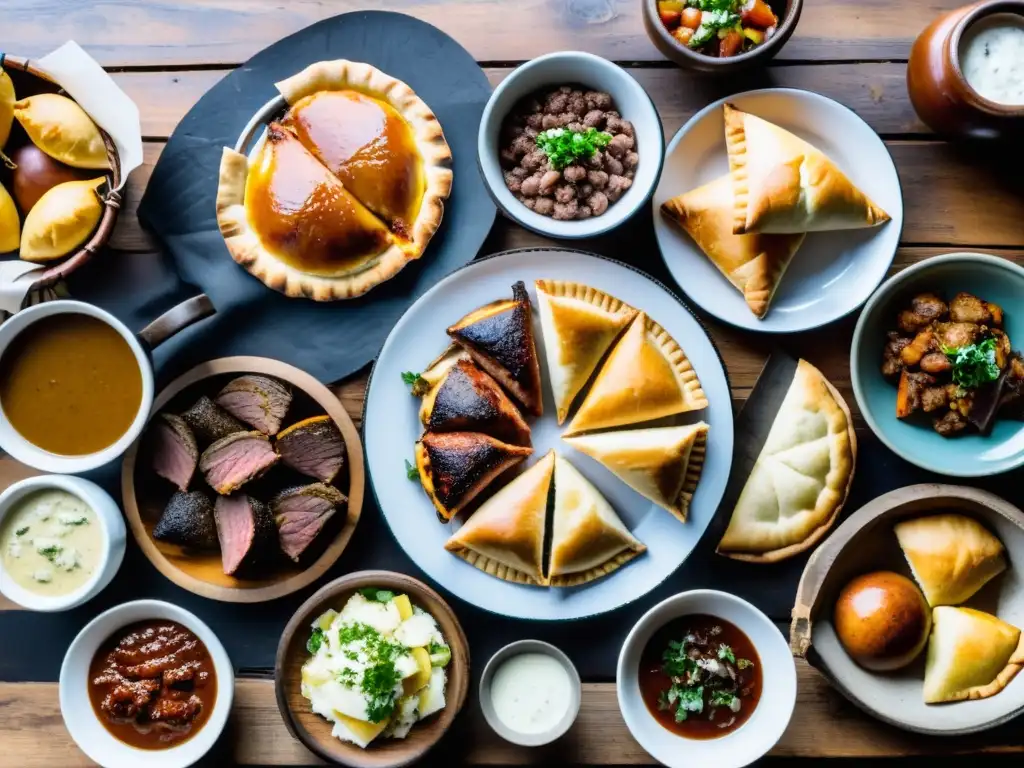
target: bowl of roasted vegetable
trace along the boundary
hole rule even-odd
[[[904,270],[883,284],[865,307],[856,325],[851,352],[851,377],[856,400],[867,424],[890,449],[914,464],[945,475],[965,477],[993,475],[1024,465],[1024,356],[1019,349],[1024,342],[1024,269],[1007,259],[983,254],[955,253],[930,259]]]
[[[685,68],[709,72],[731,73],[758,63],[763,63],[775,55],[793,33],[802,9],[802,0],[641,0],[646,31],[653,44],[668,58]]]

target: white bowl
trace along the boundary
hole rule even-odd
[[[200,760],[212,747],[223,731],[232,706],[234,689],[234,671],[230,660],[222,644],[210,628],[193,614],[177,606],[158,600],[139,600],[114,607],[93,619],[73,640],[64,658],[59,679],[59,697],[62,716],[70,734],[80,749],[92,760],[107,768],[184,768]],[[193,737],[178,745],[164,750],[144,750],[129,746],[110,734],[95,714],[88,692],[88,675],[91,662],[100,645],[121,628],[134,623],[155,619],[175,621],[193,632],[207,648],[213,661],[217,680],[217,694],[213,709],[206,723]]]
[[[541,746],[554,741],[566,733],[576,720],[581,703],[582,685],[578,672],[569,657],[557,647],[542,641],[528,639],[511,643],[502,648],[491,657],[484,669],[479,686],[479,695],[480,705],[486,721],[495,732],[507,741],[522,746]],[[501,665],[511,658],[526,653],[544,654],[558,661],[568,674],[571,689],[569,707],[562,719],[546,731],[534,734],[527,734],[516,731],[505,725],[498,717],[490,695],[494,674]]]
[[[119,569],[125,552],[126,530],[121,512],[113,498],[101,487],[86,479],[63,475],[44,475],[24,479],[10,486],[0,494],[0,526],[11,508],[29,494],[46,489],[60,489],[78,497],[95,512],[103,531],[103,550],[93,576],[79,588],[63,596],[40,595],[24,588],[8,577],[0,559],[0,591],[5,597],[27,609],[44,612],[54,612],[68,610],[86,602],[105,589]]]
[[[478,164],[492,197],[505,214],[528,229],[551,237],[572,239],[590,237],[612,230],[635,214],[649,198],[660,175],[664,156],[664,137],[660,118],[647,92],[632,76],[613,62],[589,53],[568,51],[541,56],[518,67],[497,86],[484,109],[478,136]],[[585,220],[561,221],[535,213],[524,206],[506,187],[499,161],[499,136],[501,124],[517,101],[542,87],[578,83],[593,89],[609,93],[622,117],[633,124],[639,163],[632,185],[605,213]]]
[[[650,755],[670,768],[682,768],[697,765],[713,765],[717,768],[737,768],[748,765],[763,756],[779,741],[789,723],[796,701],[796,669],[787,641],[771,620],[751,604],[730,594],[713,590],[693,590],[667,598],[643,615],[627,636],[618,660],[616,680],[618,703],[627,726],[633,736]],[[648,710],[641,696],[638,680],[639,661],[645,646],[655,632],[674,619],[691,614],[708,614],[732,623],[745,633],[757,651],[762,665],[763,685],[761,698],[750,718],[738,728],[717,739],[705,740],[689,739],[671,732],[658,723]]]

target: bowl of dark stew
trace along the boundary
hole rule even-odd
[[[89,758],[108,768],[134,768],[141,761],[153,768],[177,768],[192,765],[208,752],[224,729],[233,700],[234,678],[232,665],[221,643],[207,625],[188,611],[163,601],[141,600],[119,605],[97,616],[78,635],[68,649],[61,669],[59,691],[62,716],[71,736]]]
[[[670,597],[647,612],[630,631],[619,655],[616,680],[619,706],[631,734],[654,758],[672,768],[708,763],[719,768],[736,768],[754,762],[774,746],[788,725],[796,700],[796,670],[786,639],[769,618],[750,603],[727,593],[711,590],[693,590]]]

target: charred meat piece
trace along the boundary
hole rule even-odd
[[[276,450],[284,464],[301,473],[327,483],[333,482],[345,462],[345,444],[336,424],[330,416],[324,415],[303,420],[283,430],[278,436],[276,442]]]
[[[942,374],[952,369],[952,364],[946,354],[942,352],[929,352],[920,359],[919,366],[922,371],[934,375]]]
[[[971,294],[964,292],[959,292],[951,301],[949,305],[950,320],[954,322],[970,323],[992,327],[996,327],[1002,325],[1002,310],[998,305],[987,302]]]
[[[292,392],[286,385],[272,378],[256,375],[246,375],[235,379],[226,385],[215,398],[215,403],[236,418],[267,435],[276,435],[292,401]]]
[[[938,345],[933,331],[929,328],[921,331],[906,345],[900,351],[901,360],[904,367],[915,367],[926,354],[933,351],[941,351]]]
[[[158,540],[185,547],[199,549],[211,549],[217,547],[217,536],[212,503],[205,493],[199,491],[187,492],[179,492],[172,496],[153,531],[153,536]]]
[[[923,409],[922,397],[925,390],[936,384],[936,379],[929,374],[918,372],[912,372],[904,369],[901,375],[897,395],[897,417],[903,419],[918,411]]]
[[[944,317],[950,309],[936,294],[928,292],[914,297],[911,302],[911,308],[900,313],[897,320],[898,327],[905,333],[914,334]]]
[[[1018,353],[1011,357],[1003,374],[1002,385],[999,395],[998,409],[1003,417],[1018,419],[1024,419],[1024,358]]]
[[[450,369],[441,383],[425,396],[421,410],[421,419],[428,432],[482,432],[503,441],[518,445],[530,445],[530,429],[517,408],[501,389],[492,377],[468,360],[460,360]]]
[[[955,395],[956,389],[955,385],[944,385],[926,387],[921,393],[920,398],[921,405],[924,412],[929,413],[933,412],[942,408],[948,408]]]
[[[157,474],[175,485],[182,491],[186,491],[191,481],[197,465],[199,454],[197,443],[192,431],[183,419],[173,414],[159,413],[147,431],[147,442],[151,457],[152,467]]]
[[[246,483],[262,475],[278,461],[278,456],[266,435],[256,431],[234,433],[213,443],[201,454],[199,466],[208,484],[219,494],[226,495],[240,488]]]
[[[243,493],[218,497],[215,507],[215,516],[222,557],[223,572],[232,575],[252,573],[268,560],[275,537],[275,527],[270,509],[266,504]]]
[[[288,557],[297,562],[319,534],[326,523],[347,500],[344,494],[333,487],[322,483],[314,483],[309,485],[286,489],[275,496],[270,503],[277,527],[281,548]]]
[[[965,430],[969,424],[968,419],[957,410],[950,409],[945,412],[944,415],[934,420],[933,425],[936,432],[945,437],[955,436]]]
[[[247,431],[245,425],[216,405],[209,397],[203,396],[187,411],[180,415],[202,444],[207,445],[235,433]]]
[[[149,679],[131,681],[114,673],[95,680],[96,684],[113,684],[101,703],[100,707],[103,712],[118,720],[129,720],[136,717],[150,702],[160,689],[160,681]]]
[[[912,339],[911,337],[904,336],[899,333],[891,330],[887,335],[887,340],[883,352],[883,359],[881,369],[883,375],[887,378],[894,378],[898,376],[902,370],[903,366],[901,355],[902,350],[911,343]]]
[[[982,328],[974,323],[958,322],[939,322],[934,327],[936,339],[942,350],[953,350],[976,343],[982,334]]]

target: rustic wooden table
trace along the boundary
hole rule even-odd
[[[887,141],[903,184],[906,222],[892,271],[941,252],[981,249],[1024,264],[1024,159],[947,143],[933,136],[917,118],[905,92],[905,66],[912,38],[938,13],[958,6],[965,0],[815,0],[806,4],[797,32],[768,71],[717,81],[683,73],[660,56],[643,33],[639,0],[391,0],[387,3],[332,0],[0,0],[0,51],[36,57],[73,38],[104,65],[141,108],[146,163],[130,178],[125,206],[103,263],[108,270],[130,269],[133,261],[155,258],[157,246],[137,222],[136,207],[167,137],[191,105],[227,72],[279,38],[323,18],[369,6],[407,12],[440,27],[470,50],[495,84],[520,62],[551,51],[580,48],[624,64],[653,97],[669,137],[694,113],[715,98],[754,87],[789,86],[819,92],[853,108]],[[799,700],[790,728],[771,754],[783,757],[875,757],[977,752],[1000,753],[1024,752],[1024,737],[1011,725],[972,739],[927,740],[875,723],[841,699],[814,670],[799,661]],[[620,717],[612,683],[587,683],[582,711],[573,732],[552,748],[529,753],[499,741],[482,722],[474,701],[444,748],[446,763],[515,764],[530,762],[640,764],[652,762],[630,736]],[[55,681],[0,683],[0,764],[20,767],[90,765],[72,744],[60,717]],[[233,722],[213,763],[307,765],[318,761],[289,735],[277,711],[268,675],[239,678]],[[853,404],[847,360],[852,320],[824,330],[784,340],[787,349],[817,364]],[[708,322],[728,366],[737,407],[747,398],[772,341]],[[652,263],[658,260],[646,212],[618,233],[583,243],[579,247],[613,256],[627,249],[647,249]],[[482,253],[549,243],[499,217]],[[336,390],[354,418],[360,414],[366,376],[360,374],[337,384]],[[32,471],[8,458],[0,458],[0,489]],[[0,602],[0,635],[11,630],[12,605]]]

